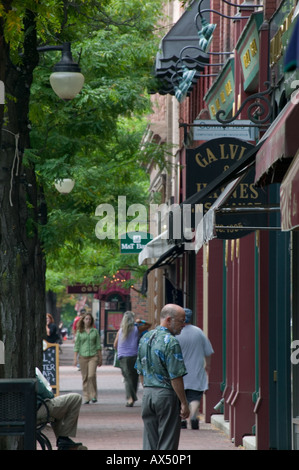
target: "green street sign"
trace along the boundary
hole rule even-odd
[[[151,234],[144,232],[129,232],[121,236],[120,243],[120,252],[124,254],[134,253],[138,253],[142,251],[149,241],[151,241],[153,238]]]

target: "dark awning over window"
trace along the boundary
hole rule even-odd
[[[173,261],[184,252],[184,246],[181,242],[180,244],[174,245],[167,251],[148,269],[144,275],[141,290],[142,294],[145,295],[147,291],[147,277],[149,273],[150,272],[154,269],[164,267],[164,266],[172,264]]]
[[[201,27],[200,20],[197,28],[195,21],[196,16],[198,12],[198,2],[194,1],[167,34],[162,39],[160,45],[159,50],[156,56],[155,68],[154,75],[159,80],[158,89],[152,91],[153,93],[166,94],[175,94],[172,77],[180,69],[182,64],[178,62],[181,55],[181,51],[188,46],[194,46],[198,48],[199,44],[198,27]],[[204,66],[209,63],[209,55],[196,49],[188,48],[182,57],[188,56],[197,61],[187,59],[182,63],[190,69],[196,69],[196,73],[193,80],[194,85],[200,76],[200,71],[204,70]],[[210,4],[209,0],[204,0],[202,4],[202,9],[208,9]],[[208,19],[206,12],[204,16]],[[189,92],[193,89],[191,85]]]
[[[297,230],[299,229],[299,151],[298,151],[284,178],[281,184],[280,189],[280,197],[281,219],[281,227],[282,231]]]
[[[294,98],[289,101],[266,132],[265,136],[267,140],[263,145],[256,157],[256,173],[255,180],[256,184],[264,185],[277,182],[281,182],[293,158],[297,151],[299,144],[298,121],[299,117],[298,90],[294,94]]]
[[[269,227],[269,217],[270,212],[279,212],[279,206],[269,204],[267,191],[266,190],[263,197],[257,204],[245,205],[234,205],[234,199],[233,194],[246,178],[253,181],[254,177],[254,165],[249,165],[243,175],[228,183],[226,187],[221,194],[201,220],[196,229],[195,242],[195,250],[196,254],[204,245],[214,238],[227,239],[231,239],[240,238],[256,230],[280,230],[280,227]]]

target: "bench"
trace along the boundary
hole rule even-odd
[[[46,435],[42,432],[45,427],[49,424],[51,424],[51,419],[49,414],[49,410],[46,401],[40,399],[40,400],[43,406],[44,405],[47,411],[47,416],[45,420],[40,422],[37,422],[36,429],[36,439],[40,446],[42,450],[52,450],[52,446],[50,441]]]
[[[36,450],[36,403],[37,379],[0,379],[0,436],[23,436],[23,446],[24,450]]]

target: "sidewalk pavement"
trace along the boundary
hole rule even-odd
[[[138,400],[131,409],[126,406],[124,385],[120,369],[104,365],[97,369],[98,399],[97,404],[82,404],[78,425],[76,440],[83,443],[90,450],[142,450],[142,444],[143,424],[141,416],[142,386],[139,386],[138,395]],[[201,420],[199,430],[183,429],[181,431],[179,450],[238,450],[225,434],[212,425]],[[62,346],[62,354],[60,354],[59,381],[60,394],[75,392],[82,394],[82,384],[81,373],[72,365],[73,353],[73,343],[65,342]],[[48,427],[46,433],[50,440],[54,449],[56,449],[56,443],[52,429]]]

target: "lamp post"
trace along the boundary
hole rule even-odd
[[[50,83],[54,92],[63,100],[72,100],[81,90],[84,83],[84,76],[81,72],[79,65],[73,61],[70,43],[65,43],[60,46],[45,46],[37,48],[38,52],[45,52],[53,50],[58,50],[62,51],[62,55],[61,59],[54,67],[53,72],[50,77]]]

